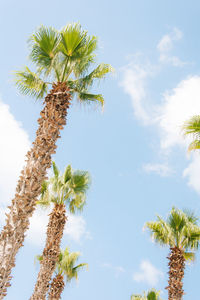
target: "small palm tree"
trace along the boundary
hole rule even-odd
[[[57,166],[53,162],[53,170],[54,176],[47,181],[43,183],[41,197],[37,204],[47,207],[53,204],[53,209],[50,215],[47,230],[47,234],[45,247],[42,256],[43,259],[41,260],[40,269],[34,291],[31,300],[44,299],[49,288],[49,283],[56,267],[60,252],[60,246],[66,220],[66,205],[71,213],[74,213],[78,210],[82,210],[85,203],[85,197],[89,184],[90,179],[88,172],[78,171],[73,171],[70,165],[64,171],[63,175],[60,175]]]
[[[78,279],[78,274],[81,269],[86,266],[89,266],[85,263],[83,263],[76,265],[76,263],[81,253],[77,252],[73,252],[71,253],[70,254],[68,246],[65,250],[60,252],[58,260],[56,267],[56,271],[55,272],[56,274],[51,283],[50,289],[48,297],[49,300],[57,300],[61,299],[61,295],[63,291],[65,286],[64,277],[65,277],[67,282],[69,282],[73,279],[79,280]]]
[[[194,260],[195,256],[194,251],[198,249],[200,240],[200,228],[197,224],[198,218],[192,213],[188,211],[182,211],[178,209],[173,207],[166,221],[165,221],[159,216],[157,216],[157,221],[153,222],[147,222],[146,226],[151,232],[153,239],[158,243],[163,246],[170,246],[170,254],[168,258],[169,260],[169,274],[168,287],[165,289],[168,289],[168,300],[181,300],[184,293],[183,288],[183,284],[182,280],[184,276],[185,262],[187,260]]]
[[[22,71],[15,72],[15,80],[20,92],[25,95],[31,96],[37,99],[45,98],[44,103],[44,107],[41,112],[38,121],[39,126],[33,146],[27,154],[26,164],[21,173],[16,189],[16,194],[9,207],[9,212],[6,216],[6,224],[3,229],[0,236],[0,297],[7,295],[7,287],[10,286],[11,273],[12,269],[15,265],[15,258],[19,248],[23,246],[26,231],[29,226],[29,221],[35,209],[37,198],[40,195],[42,183],[46,178],[46,171],[51,165],[51,157],[55,152],[57,139],[60,138],[60,132],[66,123],[67,111],[74,96],[76,96],[80,103],[90,104],[91,103],[98,103],[103,106],[104,100],[102,94],[91,94],[90,89],[94,81],[105,77],[112,69],[110,65],[104,64],[100,64],[94,68],[95,60],[95,52],[97,48],[97,38],[94,36],[89,36],[87,32],[81,28],[80,24],[74,23],[66,26],[59,31],[51,27],[41,26],[31,37],[29,41],[31,62],[35,67],[35,71],[26,66]]]
[[[198,115],[196,115],[191,118],[184,123],[183,128],[184,135],[188,135],[192,137],[193,139],[193,140],[190,144],[188,148],[189,151],[195,150],[199,150],[200,148],[200,116]]]
[[[151,289],[151,290],[146,293],[148,294],[144,293],[143,297],[142,295],[135,295],[137,294],[132,295],[130,300],[162,300],[159,295],[160,295],[160,292],[155,290],[156,289]]]

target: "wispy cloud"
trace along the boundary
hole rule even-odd
[[[169,63],[176,67],[180,67],[186,64],[185,62],[181,61],[179,57],[171,55],[171,52],[174,46],[174,42],[176,42],[182,39],[183,35],[183,34],[179,29],[175,27],[171,32],[163,36],[159,42],[157,46],[157,48],[159,52],[159,61],[162,63]]]
[[[143,165],[143,170],[147,173],[155,173],[161,176],[162,177],[166,177],[172,175],[174,172],[172,168],[166,164],[150,163],[148,163]]]
[[[159,270],[154,266],[153,266],[151,262],[147,260],[143,260],[140,265],[139,269],[140,269],[139,271],[134,273],[133,276],[133,280],[140,283],[141,282],[147,283],[149,286],[154,287],[158,284],[159,281],[163,279],[163,272]]]
[[[121,266],[114,266],[110,263],[104,263],[100,265],[104,268],[106,268],[112,270],[114,272],[114,276],[117,278],[121,275],[119,274],[125,273],[125,269]]]
[[[126,93],[131,96],[133,109],[134,110],[134,114],[137,119],[141,121],[145,124],[149,123],[151,119],[149,114],[148,112],[148,108],[149,104],[146,100],[147,97],[146,88],[147,79],[152,76],[153,76],[155,71],[153,66],[147,63],[145,66],[143,65],[139,62],[139,58],[136,56],[132,62],[130,64],[123,68],[123,77],[121,81],[120,82],[120,86],[122,86],[125,92]]]

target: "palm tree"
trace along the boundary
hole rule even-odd
[[[57,167],[53,161],[53,170],[54,176],[50,180],[43,183],[41,197],[37,203],[45,207],[47,207],[53,204],[53,209],[50,215],[47,230],[47,234],[45,247],[42,256],[43,259],[41,260],[40,269],[34,291],[31,300],[44,300],[49,287],[49,283],[55,269],[59,257],[61,240],[63,235],[64,228],[66,221],[66,205],[71,213],[75,213],[75,211],[82,209],[85,203],[85,196],[90,180],[88,172],[78,171],[73,171],[70,165],[64,171],[63,175],[60,175]]]
[[[193,150],[197,150],[200,149],[200,117],[199,115],[195,115],[197,116],[194,116],[185,122],[183,126],[183,131],[185,135],[188,135],[192,137],[193,139],[193,140],[190,144],[188,148],[189,151]]]
[[[166,245],[170,247],[170,254],[167,258],[169,259],[169,274],[168,287],[165,288],[168,289],[168,300],[181,300],[184,293],[183,288],[183,284],[182,280],[184,276],[185,262],[187,260],[194,260],[195,256],[194,251],[199,247],[200,235],[200,228],[197,224],[198,219],[192,212],[186,211],[182,211],[178,209],[173,207],[166,221],[165,221],[159,216],[157,216],[157,221],[153,222],[147,222],[146,226],[151,232],[153,239],[161,245],[164,246]]]
[[[74,252],[70,253],[68,247],[63,251],[61,251],[58,260],[56,267],[56,274],[51,283],[50,289],[48,297],[49,300],[59,300],[63,291],[65,286],[64,277],[66,277],[66,281],[69,282],[73,279],[79,280],[78,279],[78,272],[84,267],[88,265],[86,263],[82,263],[75,266],[76,262],[81,254],[78,252]]]
[[[155,290],[156,289],[151,289],[151,290],[146,293],[148,294],[144,293],[143,297],[142,295],[138,295],[134,294],[132,295],[130,300],[162,300],[159,295],[160,295],[160,292]]]
[[[111,66],[106,64],[101,64],[91,71],[88,71],[95,62],[95,51],[97,47],[97,38],[94,36],[90,36],[83,30],[79,24],[74,23],[66,26],[62,30],[58,31],[51,27],[41,26],[31,37],[29,41],[30,51],[30,59],[32,63],[36,67],[35,71],[31,71],[27,66],[21,71],[15,72],[15,78],[16,84],[22,94],[35,97],[37,99],[41,99],[46,95],[44,102],[44,107],[41,112],[38,121],[39,126],[36,134],[36,138],[31,149],[27,154],[26,164],[21,173],[16,189],[16,194],[9,207],[9,213],[6,214],[6,224],[3,229],[0,236],[0,300],[7,294],[7,287],[10,286],[11,271],[15,264],[15,258],[19,248],[23,246],[26,231],[29,227],[29,220],[35,209],[37,198],[40,195],[42,182],[46,179],[46,171],[51,165],[51,157],[55,152],[57,139],[60,138],[60,130],[63,129],[66,122],[67,111],[74,96],[83,104],[98,103],[103,105],[104,101],[103,96],[99,94],[91,94],[89,90],[95,79],[101,79],[112,70]]]

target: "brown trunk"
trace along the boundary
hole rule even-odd
[[[184,251],[176,247],[170,248],[171,251],[169,257],[167,257],[169,260],[169,274],[168,287],[165,288],[168,289],[168,299],[171,300],[181,300],[183,296],[184,293],[183,288],[183,284],[182,280],[184,276],[185,260],[184,255]]]
[[[29,228],[29,220],[32,215],[35,208],[37,197],[40,195],[42,182],[46,179],[46,171],[51,165],[51,155],[55,152],[56,146],[56,142],[59,137],[60,131],[66,123],[66,117],[71,98],[69,91],[63,83],[53,84],[53,88],[46,97],[44,103],[45,105],[40,114],[42,116],[38,119],[39,127],[36,133],[36,138],[32,148],[27,154],[26,165],[22,171],[17,186],[15,196],[9,209],[9,213],[6,216],[6,224],[3,229],[0,236],[0,299],[7,295],[7,289],[10,285],[11,275],[11,271],[15,264],[15,257],[19,249],[23,244],[26,230]]]
[[[53,279],[51,283],[50,292],[49,290],[48,300],[59,300],[61,299],[61,295],[64,289],[65,285],[63,276],[61,274],[57,274],[59,275],[56,275]]]
[[[48,226],[47,229],[47,233],[46,244],[43,253],[43,258],[40,264],[40,269],[35,287],[33,294],[30,300],[45,300],[49,288],[49,284],[57,263],[60,251],[60,246],[66,220],[66,214],[65,205],[59,205],[57,203],[50,215]]]

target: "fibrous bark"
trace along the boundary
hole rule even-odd
[[[59,257],[61,240],[63,235],[64,228],[66,221],[66,212],[64,203],[62,205],[56,204],[50,216],[50,217],[47,229],[47,233],[46,244],[42,255],[42,259],[40,264],[40,269],[35,287],[34,292],[30,300],[46,300],[46,295],[48,291],[51,278],[55,270],[57,261]]]
[[[170,248],[171,251],[169,257],[167,257],[169,260],[169,274],[168,287],[165,288],[168,289],[168,299],[171,300],[181,300],[183,296],[184,293],[183,288],[183,282],[182,282],[184,275],[185,263],[184,252],[183,250],[176,247]]]
[[[53,279],[51,283],[49,294],[48,296],[48,300],[59,300],[61,299],[61,295],[64,289],[65,285],[63,276],[61,274],[57,274],[59,275],[56,275]]]
[[[66,117],[71,98],[69,90],[64,83],[58,83],[53,85],[53,88],[46,97],[44,103],[44,107],[40,114],[42,116],[38,119],[39,127],[36,133],[36,138],[31,149],[26,156],[26,165],[22,171],[19,179],[17,185],[15,196],[9,209],[9,213],[6,214],[6,223],[0,235],[0,300],[7,294],[7,289],[10,285],[11,275],[11,271],[15,264],[15,258],[19,249],[23,244],[26,230],[29,228],[29,220],[32,215],[35,208],[37,197],[40,195],[42,182],[46,179],[46,171],[51,165],[51,155],[55,153],[57,139],[60,137],[60,131],[66,123]]]

